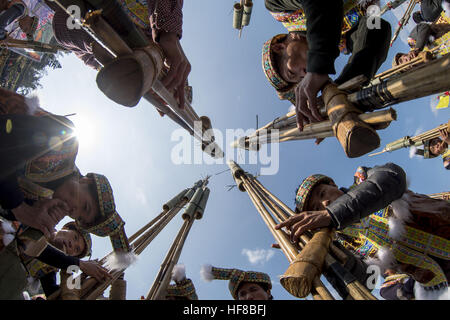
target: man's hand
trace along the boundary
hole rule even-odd
[[[320,211],[304,211],[275,226],[275,229],[278,230],[284,227],[286,227],[290,230],[291,234],[291,242],[297,242],[302,234],[308,230],[312,230],[323,227],[327,227],[331,225],[332,219],[330,215],[327,210],[322,210]]]
[[[441,129],[440,132],[440,136],[441,140],[446,142],[446,143],[450,144],[450,137],[448,131],[445,129]]]
[[[23,202],[19,207],[12,209],[12,211],[17,220],[24,224],[39,230],[42,232],[47,239],[51,238],[53,233],[56,232],[55,226],[62,218],[60,220],[61,213],[60,209],[54,209],[56,208],[60,208],[68,211],[68,206],[64,201],[57,199],[48,199],[50,200],[38,201],[35,206],[30,206]],[[49,211],[53,211],[50,215]]]
[[[82,271],[87,275],[95,278],[97,281],[102,282],[107,279],[112,277],[105,268],[100,265],[97,261],[84,261],[80,260],[79,266]]]
[[[169,90],[175,88],[176,96],[178,99],[180,109],[184,109],[185,95],[185,87],[186,81],[191,70],[191,66],[183,51],[179,41],[178,36],[174,33],[161,32],[159,42],[160,46],[164,52],[166,59],[166,61],[170,68],[168,74],[162,80],[163,85]]]
[[[322,121],[323,119],[320,115],[317,104],[317,97],[318,93],[325,85],[330,79],[328,75],[324,74],[312,73],[308,72],[302,82],[297,86],[295,90],[296,104],[297,126],[301,132],[303,130],[304,124]]]

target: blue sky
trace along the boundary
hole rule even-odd
[[[72,54],[61,59],[62,69],[51,71],[42,81],[43,88],[37,91],[43,108],[58,114],[78,113],[71,118],[80,129],[80,146],[77,163],[82,173],[97,172],[107,176],[113,186],[117,210],[126,222],[126,231],[129,236],[161,212],[162,204],[182,190],[208,174],[212,176],[209,186],[211,193],[203,219],[195,221],[179,261],[186,266],[187,276],[193,280],[200,299],[231,299],[226,281],[203,282],[199,273],[201,266],[206,263],[219,267],[264,271],[270,275],[274,283],[272,292],[275,299],[294,299],[279,285],[278,276],[285,272],[288,262],[280,250],[270,248],[274,240],[246,194],[234,189],[228,192],[226,186],[234,183],[229,172],[214,175],[228,168],[225,164],[205,165],[174,165],[171,160],[172,148],[178,143],[171,140],[172,132],[178,128],[170,119],[161,118],[150,104],[143,99],[135,108],[130,109],[111,102],[98,89],[95,82],[96,72],[87,67]],[[188,81],[193,87],[194,107],[198,114],[210,116],[214,127],[220,130],[255,128],[257,114],[262,125],[287,112],[290,105],[287,101],[280,101],[264,76],[261,67],[261,48],[263,43],[274,35],[285,31],[282,25],[273,19],[263,5],[263,1],[255,1],[250,26],[245,28],[240,40],[236,30],[232,29],[232,1],[208,1],[192,0],[185,1],[182,46],[193,68]],[[410,159],[408,149],[374,157],[346,158],[337,139],[328,138],[317,147],[312,140],[279,144],[279,170],[277,174],[258,178],[263,184],[288,205],[293,206],[295,190],[303,178],[316,172],[331,175],[339,186],[350,186],[355,169],[360,165],[373,166],[392,161],[403,167],[408,175],[411,190],[425,194],[449,190],[449,172],[443,168],[441,159],[425,160],[415,157]],[[172,242],[182,223],[181,216],[177,216],[143,253],[137,263],[129,268],[125,275],[128,285],[127,299],[137,299],[147,293]],[[433,110],[430,106],[431,97],[392,106],[398,111],[398,118],[389,128],[379,132],[383,145],[401,137],[430,129],[449,120],[450,109]],[[109,239],[94,236],[93,258],[102,257],[112,250]],[[380,71],[388,69],[396,52],[409,50],[404,42],[398,38]],[[243,168],[252,173],[258,172],[261,166],[242,164]],[[348,56],[340,57],[336,62],[336,70],[340,71]],[[394,22],[392,14],[387,13],[385,17]],[[241,158],[247,153],[240,151]]]

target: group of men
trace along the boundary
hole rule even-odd
[[[108,270],[98,262],[80,260],[91,254],[91,234],[110,238],[118,260],[133,254],[124,230],[124,222],[116,211],[112,188],[107,178],[99,173],[82,174],[75,164],[79,144],[73,134],[74,125],[68,118],[48,113],[26,97],[0,89],[0,147],[2,156],[0,160],[0,237],[0,299],[19,299],[27,286],[27,278],[39,280],[47,297],[57,290],[55,271],[76,265],[86,274],[100,281],[110,277]],[[360,258],[378,258],[378,263],[384,267],[386,280],[381,292],[386,299],[412,298],[411,283],[417,282],[426,292],[448,290],[450,247],[450,203],[445,200],[433,199],[407,191],[405,171],[394,163],[372,168],[359,167],[355,175],[355,184],[348,189],[339,188],[329,176],[313,175],[301,182],[296,194],[296,215],[277,227],[289,230],[294,240],[307,230],[328,227],[336,228],[339,242]],[[317,95],[331,80],[330,75],[335,73],[334,61],[342,53],[351,55],[342,72],[333,82],[341,84],[360,75],[370,81],[387,57],[391,35],[391,25],[382,18],[379,28],[370,28],[366,9],[378,1],[336,0],[266,0],[265,5],[272,16],[286,27],[287,33],[274,36],[263,44],[262,61],[264,74],[280,98],[291,101],[295,107],[299,131],[307,124],[324,120],[318,110]],[[169,90],[173,89],[180,105],[184,107],[185,85],[191,66],[180,44],[182,33],[182,0],[119,1],[122,9],[150,40],[158,44],[164,53],[167,70],[163,83]],[[271,278],[266,273],[208,266],[202,271],[206,279],[229,280],[230,294],[237,300],[256,299],[271,300]],[[428,46],[448,32],[448,24],[430,24],[445,16],[448,2],[442,1],[422,1],[422,11],[414,15],[417,26],[411,36],[412,53],[396,56],[394,64],[402,63]],[[89,66],[100,70],[101,64],[96,58],[95,40],[82,29],[69,29],[67,23],[69,16],[55,1],[44,0],[54,12],[53,27],[55,37],[59,44],[73,52]],[[0,9],[0,40],[7,36],[9,25],[18,19],[23,32],[31,33],[35,19],[26,15],[26,2],[19,0],[3,0]],[[176,280],[167,297],[197,298],[193,285],[184,275]],[[443,138],[428,143],[431,155],[443,154],[445,167],[449,169],[448,132],[441,132]],[[66,216],[74,220],[57,232],[54,227]],[[395,223],[401,225],[401,231],[393,233]],[[379,253],[385,249],[390,253],[382,258]]]

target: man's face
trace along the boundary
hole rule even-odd
[[[269,300],[270,296],[271,296],[270,291],[271,290],[264,290],[263,287],[258,284],[249,282],[248,282],[241,284],[238,290],[237,297],[238,295],[238,300]]]
[[[293,34],[289,34],[288,38],[284,42],[274,45],[274,49],[277,54],[277,66],[281,77],[286,81],[292,83],[300,83],[306,75],[308,44],[305,37]]]
[[[55,235],[51,242],[54,246],[63,251],[68,255],[76,257],[82,254],[85,249],[86,245],[84,239],[80,233],[76,231],[63,229],[55,233]]]
[[[431,153],[436,156],[442,154],[445,150],[445,142],[440,140],[441,139],[437,138],[430,141],[430,153]]]
[[[310,196],[306,207],[304,208],[307,210],[314,211],[318,211],[325,210],[328,205],[337,199],[345,193],[337,188],[336,184],[331,185],[322,183],[314,187]]]
[[[418,56],[419,51],[415,50],[413,50],[409,52],[409,53],[401,55],[398,59],[399,66],[400,65],[406,63],[410,61]]]
[[[69,179],[59,188],[54,192],[53,198],[57,198],[66,202],[70,209],[69,216],[83,226],[91,226],[99,214],[99,205],[96,196],[90,192],[89,183],[89,179],[84,177],[79,179]]]

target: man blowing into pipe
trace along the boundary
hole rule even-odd
[[[439,294],[448,292],[448,278],[450,274],[450,202],[443,200],[433,199],[426,196],[414,193],[406,189],[406,175],[402,168],[392,163],[372,168],[359,167],[354,176],[355,182],[349,189],[338,187],[331,178],[320,174],[311,175],[302,182],[296,194],[296,209],[297,215],[276,226],[276,230],[286,226],[290,230],[292,239],[297,241],[300,235],[306,231],[328,226],[337,230],[338,239],[347,248],[364,258],[370,258],[371,263],[377,263],[382,269],[390,268],[398,272],[410,275],[420,284],[423,291]]]
[[[263,70],[270,83],[276,90],[280,98],[290,100],[296,107],[298,129],[303,130],[304,124],[323,120],[318,111],[317,100],[318,93],[330,81],[329,74],[335,74],[334,62],[341,52],[352,54],[347,64],[335,83],[340,84],[359,75],[365,75],[368,80],[372,78],[387,56],[391,34],[391,28],[388,22],[380,18],[380,28],[369,29],[370,23],[365,15],[365,6],[359,5],[359,1],[353,0],[331,0],[327,1],[307,0],[266,0],[265,4],[270,13],[287,28],[289,34],[280,34],[267,41],[263,47]],[[376,1],[361,1],[370,4]]]

